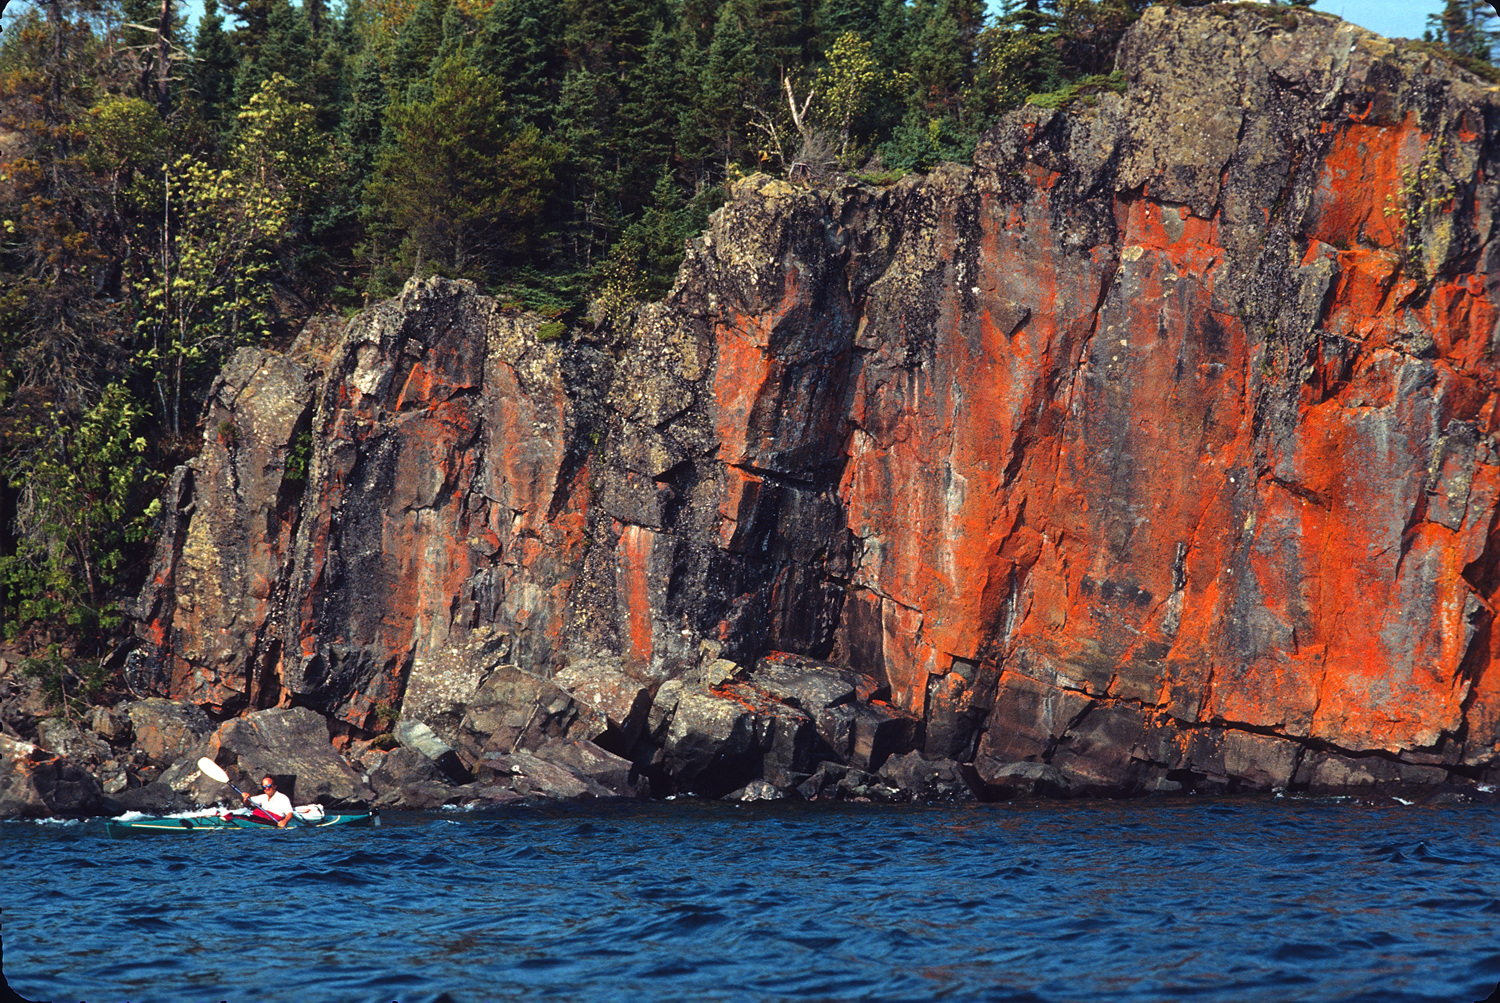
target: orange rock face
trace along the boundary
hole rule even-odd
[[[457,285],[429,282],[356,322],[308,420],[319,448],[297,507],[294,548],[280,529],[258,544],[251,653],[220,660],[181,628],[229,620],[197,585],[209,567],[168,561],[141,619],[179,694],[265,703],[253,665],[275,662],[276,698],[315,705],[359,728],[374,729],[397,708],[451,736],[486,674],[500,664],[579,681],[593,663],[652,689],[724,659],[745,667],[775,650],[823,660],[872,680],[866,697],[916,727],[914,742],[927,755],[967,762],[981,791],[1027,782],[1076,792],[1492,781],[1500,755],[1500,642],[1492,628],[1500,467],[1494,351],[1500,340],[1500,98],[1473,78],[1329,17],[1298,13],[1295,25],[1244,10],[1152,8],[1130,34],[1119,58],[1127,91],[1011,114],[980,143],[973,170],[949,165],[889,187],[810,191],[760,177],[743,182],[689,255],[671,298],[641,311],[631,329],[544,346],[527,323]],[[663,708],[650,723],[611,721],[617,733],[683,741]]]

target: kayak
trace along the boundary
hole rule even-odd
[[[142,817],[131,819],[107,819],[106,826],[109,837],[122,838],[137,835],[200,832],[215,832],[246,829],[259,830],[276,830],[278,826],[266,820],[243,814],[203,814],[171,817]],[[286,828],[370,827],[380,825],[378,811],[344,814],[318,814],[311,817],[296,815]]]

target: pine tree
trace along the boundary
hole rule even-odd
[[[1484,0],[1447,0],[1441,13],[1427,16],[1426,40],[1440,42],[1462,57],[1493,63],[1497,47],[1500,43],[1500,18],[1493,5]]]
[[[681,85],[678,75],[677,38],[663,18],[654,23],[647,43],[637,59],[627,67],[623,75],[624,96],[619,113],[619,145],[624,154],[622,170],[626,180],[621,196],[627,212],[633,214],[649,200],[655,200],[655,186],[648,188],[661,168],[672,161],[674,152],[674,109],[679,106]]]
[[[772,68],[769,61],[757,48],[757,6],[755,0],[726,0],[720,12],[699,78],[699,92],[689,145],[721,160],[726,170],[745,155],[750,116],[749,104],[769,111],[779,107],[779,96],[771,87],[779,87],[779,80],[769,81]]]
[[[558,0],[498,0],[483,17],[476,32],[471,59],[484,72],[504,82],[507,102],[516,121],[548,132],[553,128],[556,105],[565,68],[560,43],[561,7]]]
[[[279,75],[298,85],[299,96],[306,96],[300,87],[312,67],[311,39],[306,19],[300,9],[292,7],[289,0],[269,0],[264,10],[264,35],[258,39],[246,42],[243,51],[247,52],[236,75],[234,88],[235,104],[242,109],[261,89],[263,84],[274,76]]]
[[[202,118],[211,125],[222,126],[227,111],[232,108],[234,77],[237,61],[230,36],[224,29],[224,21],[215,0],[205,0],[204,14],[198,23],[192,49],[193,58],[187,72],[187,89],[196,96]]]
[[[411,86],[424,87],[443,44],[442,24],[448,5],[447,0],[420,0],[412,14],[403,24],[399,35],[391,47],[384,67],[386,84],[396,94],[405,94]]]
[[[504,260],[523,256],[535,237],[561,151],[532,127],[516,127],[505,108],[500,82],[482,73],[459,54],[440,63],[430,81],[430,97],[412,87],[407,99],[387,109],[386,142],[377,160],[376,173],[366,192],[369,218],[389,247],[400,247],[399,267],[413,273],[426,269],[484,279]]]
[[[384,82],[379,59],[373,50],[367,49],[357,57],[352,75],[353,81],[348,103],[342,115],[339,134],[349,151],[350,168],[361,187],[372,172],[381,141],[389,91]]]

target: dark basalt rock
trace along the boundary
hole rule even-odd
[[[110,816],[116,816],[129,812],[139,812],[144,814],[161,815],[191,810],[198,807],[190,798],[172,788],[169,784],[157,780],[142,786],[124,789],[102,797],[101,813]]]
[[[0,736],[0,818],[80,818],[99,814],[102,807],[102,791],[99,781],[83,767],[30,744]]]
[[[192,750],[199,747],[206,736],[213,732],[215,726],[201,707],[187,701],[150,698],[128,704],[124,712],[131,723],[135,748],[144,755],[151,764],[160,767],[170,766],[182,759]]]
[[[961,764],[950,759],[926,759],[918,751],[890,757],[877,772],[877,776],[889,785],[917,800],[950,802],[973,801],[975,796],[963,774]]]
[[[915,765],[951,759],[980,795],[1128,796],[1169,791],[1389,790],[1500,781],[1500,686],[1492,619],[1500,583],[1500,412],[1493,348],[1500,336],[1500,94],[1426,52],[1310,11],[1288,20],[1249,5],[1151,6],[1125,36],[1117,63],[1127,86],[1056,109],[1017,108],[980,140],[972,169],[948,164],[881,189],[850,182],[815,190],[758,175],[740,180],[685,258],[672,294],[615,328],[541,339],[542,317],[514,312],[462,282],[423,279],[352,319],[321,372],[270,351],[241,351],[214,386],[201,454],[171,481],[156,565],[138,603],[137,685],[230,716],[281,704],[316,709],[340,736],[363,740],[401,721],[424,723],[468,771],[546,795],[596,786],[536,753],[553,742],[587,742],[629,761],[653,792],[725,796],[759,780],[814,796],[907,797],[940,781]],[[1412,191],[1413,171],[1426,155],[1429,192]]]
[[[270,775],[277,779],[279,788],[297,804],[318,803],[330,810],[366,808],[376,795],[332,746],[325,717],[307,708],[286,708],[262,711],[226,722],[179,762],[162,774],[161,781],[199,805],[220,803],[239,804],[239,799],[228,787],[202,775],[197,766],[198,758],[209,757],[228,773],[230,782],[249,793],[257,793],[261,776]]]

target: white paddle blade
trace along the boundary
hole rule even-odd
[[[201,773],[205,776],[220,783],[228,783],[228,774],[207,756],[199,760],[197,765]]]

